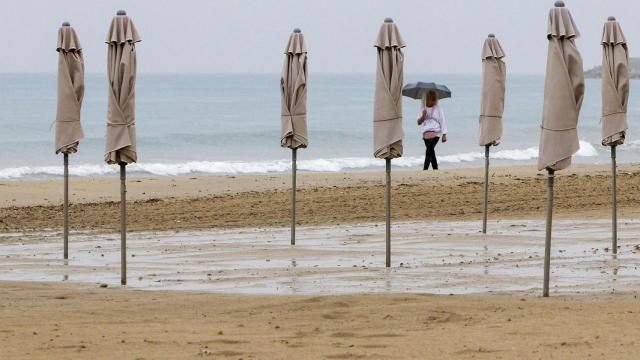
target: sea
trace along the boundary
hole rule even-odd
[[[291,150],[280,147],[280,107],[279,74],[143,74],[138,75],[136,95],[136,123],[138,138],[138,163],[128,167],[128,173],[143,176],[273,174],[291,171]],[[310,74],[308,92],[309,147],[298,151],[298,167],[301,172],[345,172],[382,169],[385,161],[373,158],[372,125],[374,76],[357,74]],[[55,155],[54,143],[56,104],[56,74],[0,74],[0,180],[55,178],[63,176],[62,155]],[[477,136],[481,83],[481,75],[449,75],[405,74],[405,82],[433,81],[447,85],[452,90],[452,98],[441,100],[449,130],[449,142],[437,144],[436,151],[441,169],[478,167],[483,165],[484,149],[477,144]],[[508,75],[503,138],[500,146],[491,149],[492,165],[535,165],[540,128],[544,77],[540,75]],[[70,156],[70,175],[77,177],[98,177],[117,175],[118,167],[103,162],[105,126],[107,107],[107,80],[105,74],[87,74],[82,120],[85,134],[77,153]],[[574,163],[609,164],[609,149],[600,145],[600,80],[587,78],[585,97],[579,121],[580,150],[574,158]],[[405,139],[403,157],[392,161],[394,169],[422,169],[424,146],[416,119],[420,102],[406,97],[403,102]],[[632,80],[628,113],[630,126],[626,144],[619,147],[618,162],[635,162],[640,155],[640,139],[635,130],[640,110],[640,100],[632,89],[640,85],[637,80]]]

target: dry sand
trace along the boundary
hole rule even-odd
[[[51,359],[64,358],[99,359],[177,359],[186,358],[241,359],[585,359],[636,359],[640,349],[640,300],[629,294],[570,297],[540,298],[506,295],[480,295],[446,296],[403,294],[302,297],[290,296],[233,296],[176,292],[146,292],[62,284],[0,282],[0,359]]]
[[[216,294],[179,291],[143,291],[68,282],[49,283],[0,281],[0,358],[174,359],[181,358],[248,359],[383,359],[400,358],[483,359],[604,358],[635,359],[640,351],[640,305],[635,289],[617,288],[615,293],[601,291],[580,295],[560,295],[545,299],[537,297],[538,291],[507,294],[427,295],[390,293],[312,296]],[[132,178],[129,183],[130,229],[141,231],[287,226],[290,177],[286,175],[271,176]],[[475,220],[480,218],[482,169],[424,172],[394,171],[394,221]],[[300,174],[299,223],[306,225],[362,224],[383,220],[383,173]],[[39,242],[37,231],[61,228],[61,181],[40,181],[0,182],[0,249],[13,247],[17,236],[30,246]],[[608,166],[580,166],[558,174],[554,216],[558,218],[607,219],[610,214]],[[492,169],[491,218],[541,219],[544,212],[545,177],[530,167]],[[72,180],[72,229],[109,238],[118,227],[118,179]],[[640,165],[622,165],[619,180],[620,218],[637,218],[640,212],[636,199],[640,189]],[[45,268],[51,260],[36,252],[29,259]],[[629,262],[627,275],[637,272]],[[627,279],[636,285],[635,275]]]
[[[130,231],[287,226],[289,217],[290,181],[288,174],[267,176],[239,176],[131,178],[128,185],[129,207],[129,227]],[[393,220],[475,220],[481,217],[482,169],[461,169],[435,172],[397,171],[393,174]],[[346,174],[299,174],[300,190],[298,197],[298,222],[302,225],[310,225],[376,222],[384,218],[383,172],[359,172]],[[0,182],[0,232],[25,231],[58,228],[62,226],[61,205],[62,185],[60,180]],[[571,170],[558,173],[556,182],[555,217],[560,218],[607,218],[610,213],[610,180],[608,166],[576,165]],[[490,202],[491,218],[541,218],[545,215],[546,177],[530,166],[524,167],[497,167],[492,170]],[[71,179],[71,229],[78,230],[117,231],[119,219],[118,200],[119,195],[118,179]],[[618,200],[621,217],[631,218],[640,215],[637,197],[640,192],[640,165],[621,165],[618,183]]]

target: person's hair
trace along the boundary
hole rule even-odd
[[[422,102],[423,106],[431,108],[432,107],[438,104],[438,98],[436,93],[434,90],[430,90],[424,94],[422,98]]]

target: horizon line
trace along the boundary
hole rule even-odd
[[[174,72],[152,71],[147,71],[143,72],[138,72],[138,75],[214,75],[280,75],[280,72]],[[456,73],[446,72],[442,73],[420,72],[410,72],[404,74],[410,76],[420,75],[439,76],[458,76],[462,75],[473,76],[478,76],[483,74],[480,72],[466,72]],[[57,71],[0,71],[0,75],[56,75]],[[375,76],[375,72],[313,72],[312,75],[366,75]],[[522,72],[511,72],[512,75],[544,75],[544,73]],[[90,71],[85,73],[87,75],[103,75],[107,72],[98,72]]]

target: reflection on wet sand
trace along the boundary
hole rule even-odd
[[[332,227],[300,227],[296,247],[288,245],[288,229],[246,229],[211,231],[144,233],[132,233],[129,245],[129,287],[137,289],[190,290],[217,292],[263,294],[308,294],[402,292],[452,294],[491,292],[536,292],[541,287],[544,234],[544,223],[540,221],[515,220],[494,222],[491,226],[492,232],[486,236],[479,233],[479,222],[407,222],[394,224],[392,236],[393,249],[391,270],[384,269],[384,235],[379,225],[373,224]],[[640,257],[640,248],[634,236],[640,229],[640,221],[620,221],[620,247],[618,256],[614,258],[608,246],[609,229],[606,221],[557,221],[554,228],[551,290],[556,293],[640,291],[640,272],[636,266]],[[73,234],[68,265],[61,258],[62,244],[58,233],[4,234],[0,240],[4,256],[0,266],[0,280],[59,281],[89,282],[119,286],[119,244],[117,235]]]

